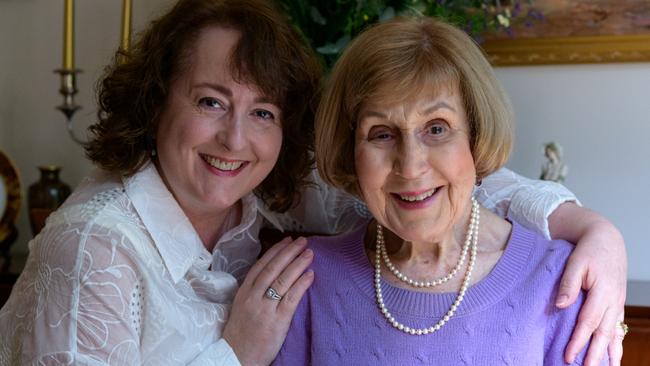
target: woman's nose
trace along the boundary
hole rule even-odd
[[[245,117],[233,114],[226,117],[226,123],[223,124],[223,128],[218,133],[218,140],[228,151],[235,151],[241,150],[244,148],[246,141]]]
[[[416,179],[426,172],[427,166],[427,155],[426,148],[419,143],[416,138],[408,138],[402,139],[396,152],[396,157],[394,166],[394,170],[396,174],[406,179]]]

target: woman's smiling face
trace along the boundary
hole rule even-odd
[[[454,225],[469,213],[470,198],[476,177],[475,168],[470,146],[470,130],[458,85],[452,83],[450,87],[427,89],[403,103],[393,104],[378,100],[370,100],[361,107],[355,134],[355,166],[361,193],[370,211],[378,222],[406,241],[437,241],[452,230]]]
[[[233,79],[230,69],[230,54],[240,38],[239,31],[218,27],[208,27],[199,34],[189,58],[191,64],[173,82],[166,103],[161,112],[156,138],[159,169],[167,186],[189,216],[228,208],[257,187],[271,171],[277,161],[282,142],[281,109],[259,92],[255,85],[241,84]]]

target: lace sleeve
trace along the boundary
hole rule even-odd
[[[120,250],[122,237],[117,236],[110,230],[91,225],[68,224],[45,229],[30,245],[30,255],[25,268],[13,291],[10,299],[0,314],[0,325],[4,334],[11,334],[11,344],[0,349],[0,364],[28,364],[51,365],[57,364],[140,365],[139,344],[139,309],[142,305],[138,290],[139,279],[130,255]]]
[[[364,203],[355,197],[343,191],[332,187],[325,183],[315,169],[310,176],[311,183],[303,192],[302,198],[299,204],[284,214],[268,213],[264,215],[274,215],[269,221],[274,220],[285,230],[322,234],[334,234],[348,231],[367,221],[371,216]]]
[[[574,201],[578,203],[576,196],[563,185],[548,181],[534,180],[523,177],[505,168],[503,168],[483,179],[482,185],[475,190],[476,199],[485,207],[503,217],[510,217],[521,224],[542,234],[549,240],[550,236],[548,224],[548,216],[561,204],[568,201]]]

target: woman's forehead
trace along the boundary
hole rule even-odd
[[[380,107],[388,108],[400,105],[413,105],[426,104],[438,100],[448,100],[461,101],[462,99],[460,88],[458,84],[455,80],[449,79],[435,83],[421,83],[408,88],[402,88],[387,85],[377,89],[377,91],[371,94],[363,101],[361,110]]]

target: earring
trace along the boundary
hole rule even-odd
[[[146,141],[146,146],[149,151],[149,154],[151,158],[153,158],[157,156],[156,146],[155,139],[154,137],[149,136]]]

